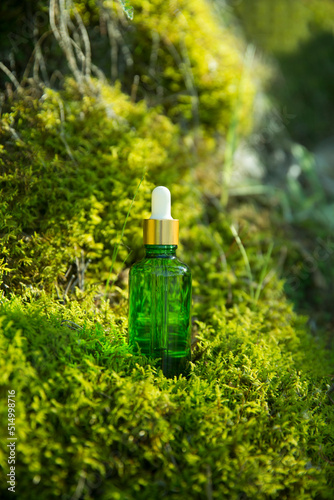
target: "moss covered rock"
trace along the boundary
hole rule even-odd
[[[131,249],[137,241],[137,253],[141,236],[141,219],[150,209],[150,189],[157,183],[173,185],[176,181],[180,182],[189,165],[176,125],[155,110],[148,110],[144,102],[135,105],[116,87],[103,86],[95,80],[83,99],[73,80],[69,80],[61,93],[45,88],[39,99],[26,96],[15,102],[11,111],[2,116],[1,185],[2,202],[1,206],[2,262],[10,269],[4,276],[4,288],[9,292],[19,291],[28,286],[50,290],[66,274],[69,264],[73,263],[72,274],[78,275],[78,260],[90,261],[86,275],[88,284],[94,275],[94,281],[105,283],[111,267],[114,247],[121,242],[122,229],[137,188],[142,179],[140,199],[133,204],[130,218],[124,232],[113,272],[120,270],[120,263],[128,256],[129,236],[131,234]]]
[[[289,307],[272,302],[269,312],[266,304],[259,304],[257,312],[245,306],[227,310],[222,308],[208,324],[199,323],[199,346],[189,379],[167,379],[143,358],[134,355],[129,351],[124,330],[119,324],[120,316],[106,320],[101,312],[96,315],[56,304],[46,297],[25,305],[18,299],[1,302],[1,389],[3,399],[12,388],[16,388],[17,488],[20,498],[53,499],[65,495],[86,499],[155,499],[163,495],[172,499],[233,498],[267,499],[284,498],[331,498],[331,484],[326,477],[333,451],[330,444],[334,421],[323,375],[327,368],[325,363],[310,365],[310,349],[314,349],[303,332],[304,324],[296,318]],[[3,439],[1,446],[1,466],[6,470],[7,450]],[[7,419],[6,406],[1,405],[1,422]],[[1,489],[6,499],[5,487],[1,484]],[[317,356],[325,354],[318,349]]]
[[[238,109],[241,130],[247,129],[249,104],[253,85],[247,82],[245,94],[239,92],[243,63],[232,35],[221,30],[203,2],[140,2],[134,1],[134,27],[123,33],[133,51],[133,67],[124,77],[124,88],[85,76],[80,83],[69,76],[60,91],[32,81],[7,98],[0,131],[1,246],[0,355],[1,429],[7,429],[7,390],[15,390],[17,446],[17,492],[21,500],[64,498],[116,500],[191,499],[330,499],[333,487],[333,416],[327,392],[333,357],[309,336],[305,319],[297,317],[286,300],[270,259],[271,233],[237,213],[224,214],[217,198],[207,193],[205,175],[199,183],[195,170],[200,162],[210,175],[213,130],[224,135]],[[193,271],[193,360],[190,378],[166,379],[150,359],[133,354],[127,344],[127,267],[141,255],[141,219],[149,214],[151,188],[159,183],[169,185],[173,199],[173,216],[181,220],[180,255]],[[94,1],[82,12],[82,2],[76,2],[86,26],[94,26],[101,13]],[[136,89],[150,104],[126,95],[132,70],[148,88]],[[8,451],[5,438],[0,443],[0,467],[7,474]],[[202,142],[194,155],[192,132],[195,128]],[[0,485],[1,499],[11,495],[4,480]],[[156,46],[154,72],[152,68],[152,44]],[[118,26],[125,22],[116,9]],[[114,11],[106,1],[103,13]]]
[[[167,2],[160,0],[148,1],[136,0],[132,2],[134,8],[133,27],[129,34],[131,46],[135,47],[132,72],[140,76],[142,84],[138,94],[145,96],[154,104],[161,102],[166,113],[174,120],[178,120],[186,127],[203,126],[206,132],[226,132],[234,115],[236,106],[240,106],[239,133],[250,130],[253,102],[255,91],[255,76],[245,64],[243,59],[245,48],[242,42],[227,28],[218,24],[208,3],[202,0],[191,1],[187,0]]]

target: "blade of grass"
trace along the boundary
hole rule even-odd
[[[130,252],[125,258],[122,262],[121,266],[123,269],[123,267],[125,263],[128,259],[130,256],[132,252],[131,250]],[[117,275],[116,275],[113,280],[110,286],[110,289],[112,289],[117,279]]]
[[[124,233],[127,221],[131,210],[136,196],[143,180],[144,179],[145,171],[137,187],[133,197],[123,225],[120,240],[115,244],[112,257],[112,261],[106,285],[105,294],[105,298],[106,298],[109,291],[109,287],[110,279],[113,269],[118,253],[121,242],[123,238]],[[115,281],[114,279],[113,284]]]
[[[261,271],[261,272],[258,285],[255,294],[254,298],[255,302],[257,302],[260,296],[262,289],[263,284],[266,276],[268,267],[274,244],[275,243],[271,242],[268,249],[265,259],[264,265]]]
[[[254,291],[252,285],[253,281],[253,277],[249,261],[246,250],[245,249],[242,242],[234,225],[231,225],[230,227],[233,235],[238,246],[244,261],[247,273],[250,283],[250,294],[252,298],[253,300],[254,298]]]
[[[227,132],[224,160],[222,171],[222,180],[221,203],[223,207],[226,207],[229,199],[229,187],[234,165],[234,157],[240,141],[239,131],[240,119],[240,114],[242,106],[242,98],[244,90],[244,86],[247,79],[249,70],[254,60],[255,54],[255,50],[252,45],[248,45],[245,55],[243,69],[241,74],[237,92],[236,102],[234,107],[230,125]]]

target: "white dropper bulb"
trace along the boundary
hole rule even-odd
[[[152,213],[150,219],[166,219],[173,220],[171,216],[171,195],[169,189],[163,186],[157,186],[152,192]]]

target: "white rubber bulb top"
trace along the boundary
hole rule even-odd
[[[171,195],[169,189],[163,186],[157,186],[152,192],[152,213],[150,219],[165,219],[174,220],[171,216]]]

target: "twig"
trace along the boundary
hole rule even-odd
[[[118,50],[118,46],[116,38],[116,29],[115,31],[113,20],[109,14],[105,14],[105,18],[107,29],[108,36],[111,47],[110,49],[111,71],[111,78],[112,82],[116,81],[118,73],[117,66]]]
[[[8,126],[8,130],[11,134],[15,140],[16,141],[21,145],[23,145],[25,144],[23,140],[21,139],[16,131],[13,127]]]
[[[74,493],[71,498],[71,500],[79,500],[81,497],[82,499],[82,494],[84,490],[86,479],[86,473],[84,470],[80,470],[80,475],[76,489]]]
[[[41,46],[46,37],[52,33],[52,30],[48,30],[41,36],[35,44],[35,46],[32,52],[25,69],[23,74],[22,81],[23,81],[28,78],[32,62],[33,62],[35,54],[39,49],[41,53]],[[46,78],[46,84],[48,85],[50,84]],[[44,57],[43,60],[44,62]]]
[[[57,97],[57,100],[60,112],[60,138],[62,141],[69,156],[74,163],[77,163],[73,155],[70,147],[66,139],[65,130],[64,123],[65,125],[65,112],[64,108],[63,103],[60,98]]]
[[[84,66],[83,70],[86,77],[87,78],[89,78],[91,73],[91,48],[89,39],[88,34],[81,17],[79,13],[76,8],[77,7],[73,7],[73,11],[80,30],[85,49]]]
[[[64,78],[63,74],[57,69],[51,74],[50,81],[50,86],[52,87],[57,78],[60,82],[65,79]]]
[[[50,84],[48,77],[45,61],[43,55],[40,44],[36,44],[36,59],[40,64],[42,75],[45,83],[49,88]]]
[[[135,74],[134,79],[131,89],[131,101],[133,104],[136,100],[137,92],[139,84],[140,78],[140,76]]]
[[[17,91],[21,91],[22,89],[21,85],[20,84],[14,74],[0,61],[0,68],[8,77],[11,80],[15,87]]]
[[[67,25],[68,21],[68,13],[65,7],[65,0],[59,0],[59,30],[56,23],[56,17],[55,10],[56,0],[50,0],[49,11],[50,25],[56,39],[64,52],[69,66],[78,84],[80,92],[83,92],[82,84],[83,79],[82,74],[79,70],[77,64],[72,47],[71,40],[72,40],[69,34]]]
[[[117,54],[118,48],[119,46],[123,54],[126,65],[129,67],[133,65],[133,60],[131,52],[126,44],[122,35],[112,17],[108,9],[103,9],[106,23],[108,36],[111,46],[111,56],[112,72],[111,76],[114,81],[117,77]],[[124,15],[123,20],[124,22]]]
[[[68,269],[65,274],[64,278],[67,279],[68,276],[72,268],[72,264],[71,263]]]
[[[65,301],[67,294],[71,287],[75,279],[75,275],[73,274],[70,279],[69,283],[68,283],[64,293],[63,298],[64,304],[65,302]]]
[[[84,254],[83,249],[81,252],[81,257],[80,262],[78,257],[77,256],[75,257],[77,270],[78,282],[80,290],[84,291],[84,276],[89,264],[91,262],[90,258],[85,265]]]

